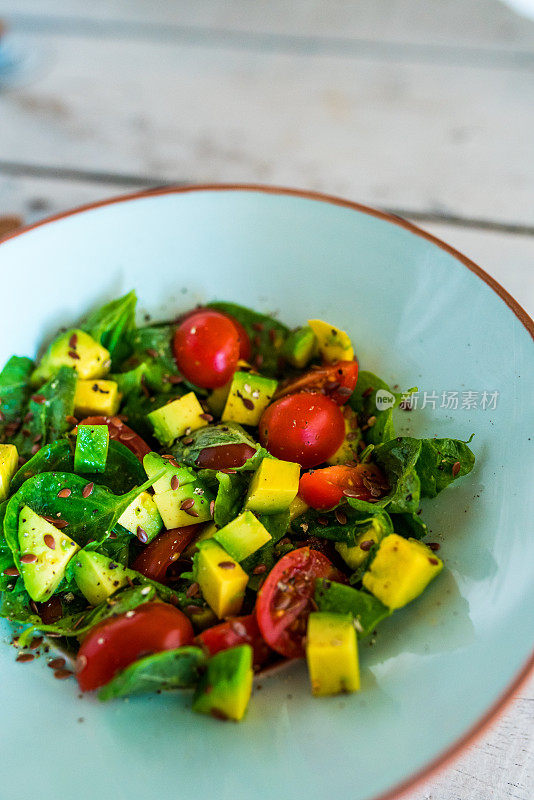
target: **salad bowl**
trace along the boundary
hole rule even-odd
[[[533,668],[534,600],[531,566],[534,562],[531,411],[534,392],[534,324],[517,303],[480,268],[440,241],[400,219],[332,197],[268,187],[199,186],[188,189],[162,189],[105,202],[50,219],[5,239],[0,246],[4,303],[0,323],[0,360],[4,362],[14,353],[34,356],[39,346],[59,328],[71,326],[98,304],[135,288],[141,303],[141,318],[168,319],[198,303],[221,299],[252,306],[295,326],[314,316],[333,321],[351,335],[360,364],[398,388],[418,387],[404,410],[395,410],[397,431],[403,435],[469,438],[477,459],[474,470],[423,510],[434,541],[439,542],[446,568],[425,594],[382,624],[377,634],[361,645],[362,691],[350,696],[312,699],[302,663],[257,677],[250,711],[239,726],[189,714],[187,694],[173,693],[101,703],[91,695],[80,696],[75,680],[55,681],[44,657],[27,664],[16,663],[10,626],[2,620],[0,701],[6,722],[0,735],[3,756],[9,767],[2,778],[4,796],[75,797],[84,800],[98,796],[148,800],[172,791],[173,795],[269,800],[279,796],[320,800],[333,792],[359,800],[397,797],[472,741],[504,706]]]

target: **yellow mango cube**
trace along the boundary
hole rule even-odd
[[[13,476],[18,469],[18,452],[16,446],[9,444],[0,444],[0,502],[2,502],[8,497],[10,482]]]
[[[147,416],[153,426],[155,435],[162,445],[171,445],[178,438],[209,424],[203,417],[204,411],[194,392],[189,393],[151,412]]]
[[[306,654],[312,690],[314,696],[322,696],[357,691],[360,687],[359,663],[356,632],[351,615],[322,612],[315,612],[310,614],[308,621],[306,645]]]
[[[272,514],[288,509],[298,493],[300,474],[300,464],[271,458],[264,458],[253,476],[245,502],[245,508],[259,513]]]
[[[428,546],[414,538],[406,539],[396,534],[390,534],[383,539],[376,555],[369,569],[363,576],[363,586],[392,610],[400,608],[407,604],[420,595],[432,579],[437,576],[443,567],[443,563]]]
[[[118,411],[122,396],[115,381],[98,379],[92,380],[83,380],[79,379],[77,383],[74,402],[75,407],[74,414],[80,419],[84,417],[96,415],[114,416]]]
[[[354,360],[354,352],[351,341],[347,333],[336,327],[324,321],[317,319],[307,321],[317,339],[319,354],[329,363],[334,363],[341,360]]]
[[[195,559],[195,577],[200,587],[203,597],[219,619],[224,617],[237,615],[241,608],[248,579],[247,575],[236,560],[231,557],[223,548],[212,539],[207,539],[200,547]]]

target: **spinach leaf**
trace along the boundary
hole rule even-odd
[[[314,598],[320,611],[338,613],[349,613],[353,615],[357,633],[359,638],[369,635],[375,628],[379,622],[391,614],[390,610],[371,594],[342,584],[324,579],[317,579]]]
[[[29,358],[12,356],[8,361],[0,373],[0,442],[4,442],[12,436],[22,418],[30,392],[30,376],[33,369],[33,363]]]
[[[180,688],[186,688],[195,686],[207,660],[205,655],[199,647],[191,646],[184,646],[173,650],[168,650],[145,657],[131,664],[119,673],[99,691],[98,696],[100,700],[105,701],[115,698]]]
[[[392,514],[391,518],[392,520],[394,531],[398,534],[406,538],[412,538],[421,539],[425,538],[428,532],[427,526],[416,513],[402,513],[400,514]]]
[[[257,518],[264,526],[273,538],[241,562],[242,568],[251,576],[248,583],[247,588],[256,591],[259,587],[260,583],[272,568],[277,560],[276,551],[276,545],[289,530],[290,518],[288,510],[269,515],[265,514],[256,514]],[[259,565],[264,565],[267,569],[259,575],[254,575],[254,570]]]
[[[193,432],[187,437],[188,445],[183,444],[183,439],[176,442],[172,447],[170,451],[180,463],[198,468],[197,460],[201,452],[209,448],[226,447],[233,445],[246,445],[251,448],[250,455],[242,466],[235,468],[236,472],[256,470],[264,457],[270,457],[267,451],[256,442],[252,438],[238,423],[228,422],[201,428]]]
[[[214,521],[219,528],[223,527],[232,521],[239,513],[242,507],[248,484],[248,482],[243,474],[231,474],[217,471],[216,476],[219,486],[215,500],[214,511]]]
[[[19,515],[22,508],[27,505],[40,515],[57,518],[67,522],[64,532],[83,547],[91,541],[102,542],[107,538],[125,509],[140,493],[150,487],[163,473],[158,474],[139,487],[119,496],[115,495],[104,487],[94,484],[92,492],[88,497],[83,498],[83,492],[88,483],[87,478],[69,473],[40,473],[24,482],[20,489],[9,500],[4,520],[4,531],[7,543],[11,549],[18,566],[20,553],[18,535]],[[71,489],[71,494],[67,497],[58,497],[58,493],[65,488]]]
[[[128,425],[138,433],[144,439],[150,442],[154,442],[154,433],[153,428],[147,418],[148,413],[164,405],[170,400],[175,399],[183,395],[185,390],[179,385],[178,387],[173,387],[173,391],[168,394],[157,394],[152,396],[148,396],[143,393],[139,394],[132,391],[127,398],[121,409],[121,413],[125,416]],[[160,446],[158,443],[158,450]]]
[[[473,468],[475,461],[475,456],[466,442],[460,440],[444,438],[445,439],[421,439],[421,453],[416,465],[416,469],[421,483],[421,494],[426,497],[434,497],[457,478],[467,475]]]
[[[132,291],[124,296],[108,303],[96,310],[87,317],[81,327],[86,332],[110,352],[113,368],[130,354],[132,347],[131,341],[135,330],[135,313],[137,300],[135,292]]]
[[[19,490],[24,482],[29,479],[40,473],[57,471],[66,472],[74,472],[74,460],[72,446],[68,439],[62,439],[46,445],[45,445],[18,470],[13,477],[10,486],[10,493],[12,494]]]
[[[280,365],[283,345],[291,332],[286,326],[269,316],[264,315],[241,305],[225,302],[213,302],[207,306],[229,315],[239,321],[244,327],[250,339],[252,350],[252,361],[263,374],[273,378],[281,374]]]
[[[27,408],[27,416],[21,429],[15,438],[15,442],[20,456],[27,459],[31,456],[35,444],[42,446],[53,442],[63,437],[72,426],[72,422],[66,420],[74,413],[74,399],[77,381],[77,373],[72,367],[62,366],[56,374],[45,384],[39,389],[39,393],[31,396]]]
[[[347,521],[342,524],[338,521],[335,511],[321,512],[310,509],[292,522],[292,529],[295,534],[325,538],[333,541],[342,542],[350,546],[354,545],[358,535],[365,530],[374,522],[380,525],[384,535],[393,532],[393,527],[388,513],[379,504],[369,503],[353,498],[349,498],[346,505],[341,506],[342,512]]]
[[[377,445],[389,441],[395,437],[395,433],[393,421],[393,410],[399,406],[403,397],[417,389],[415,387],[404,393],[393,391],[387,383],[371,372],[362,370],[359,374],[355,390],[349,402],[354,411],[358,413],[359,421],[365,443]]]
[[[13,591],[3,591],[0,598],[0,617],[6,618],[11,622],[22,624],[33,624],[39,622],[40,618],[35,612],[30,604],[31,600],[29,596],[25,590],[17,585]],[[20,578],[16,584],[23,584]]]
[[[385,473],[390,487],[390,491],[387,496],[379,500],[377,504],[388,508],[389,513],[412,513],[418,509],[420,497],[420,482],[415,470],[415,466],[421,451],[421,440],[410,437],[400,437],[377,446],[373,452],[374,459]]]

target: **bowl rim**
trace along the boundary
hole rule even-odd
[[[117,195],[103,200],[85,204],[50,216],[31,224],[23,226],[0,238],[0,245],[43,226],[91,210],[147,197],[200,192],[253,192],[306,199],[342,207],[380,219],[405,229],[411,233],[430,242],[451,255],[488,285],[513,312],[534,340],[534,321],[518,302],[489,274],[469,258],[439,238],[397,215],[332,195],[315,191],[263,184],[249,183],[202,183],[182,185],[166,185]],[[458,757],[487,731],[505,711],[520,689],[534,673],[534,651],[504,691],[483,715],[457,740],[428,763],[410,776],[379,795],[374,796],[371,800],[397,800],[430,778]]]

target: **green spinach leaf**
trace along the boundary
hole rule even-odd
[[[58,371],[49,381],[40,388],[38,393],[31,396],[26,410],[27,414],[23,426],[14,440],[20,456],[27,459],[31,456],[36,445],[42,446],[54,442],[64,436],[72,426],[72,421],[68,421],[67,417],[72,417],[74,410],[74,399],[77,381],[77,372],[71,367],[63,366]]]
[[[30,378],[33,368],[33,363],[29,358],[12,356],[8,361],[0,373],[0,442],[4,442],[12,437],[23,416],[30,393]]]
[[[105,701],[120,697],[136,695],[159,691],[192,687],[196,685],[207,660],[201,649],[194,646],[184,646],[173,650],[169,650],[145,657],[131,664],[119,673],[99,691],[98,696],[100,700]]]
[[[239,513],[242,507],[248,484],[248,481],[243,473],[231,474],[217,471],[216,476],[219,485],[215,501],[214,510],[214,521],[219,528],[223,527],[232,521]]]
[[[378,504],[388,508],[389,513],[412,513],[418,509],[420,497],[420,482],[415,470],[415,466],[421,451],[421,440],[410,437],[400,437],[384,443],[376,447],[373,452],[373,456],[376,462],[384,471],[390,487],[390,491],[387,496],[378,500]]]
[[[392,520],[394,531],[398,534],[406,538],[412,538],[421,539],[425,538],[428,532],[427,526],[417,513],[401,513],[399,514],[392,514],[391,518]]]
[[[247,445],[251,448],[250,455],[242,466],[235,468],[237,472],[244,471],[253,471],[257,469],[264,457],[270,457],[267,451],[256,442],[252,438],[238,423],[228,422],[201,428],[191,433],[186,439],[188,443],[184,445],[184,440],[178,440],[172,447],[170,451],[178,461],[192,467],[199,468],[198,459],[201,452],[209,448],[224,447],[231,445]]]
[[[421,492],[424,497],[434,497],[456,479],[466,475],[472,470],[475,462],[475,456],[466,442],[460,440],[444,438],[445,439],[421,439],[421,453],[416,465],[417,472],[421,483]]]
[[[354,618],[357,633],[359,638],[369,635],[382,620],[391,614],[390,610],[371,594],[342,584],[324,579],[317,579],[314,598],[320,611],[346,614],[350,613]]]
[[[135,315],[137,300],[135,292],[132,291],[124,296],[108,303],[96,310],[87,317],[81,327],[86,332],[110,352],[113,368],[130,354],[132,348],[132,340],[135,330]]]

